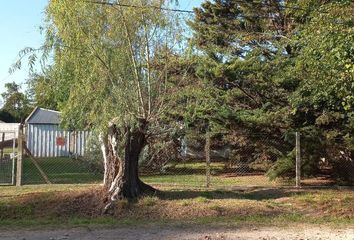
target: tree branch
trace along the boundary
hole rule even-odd
[[[143,118],[146,118],[146,113],[145,106],[142,94],[141,84],[140,83],[140,79],[138,71],[137,64],[134,54],[133,45],[132,47],[132,42],[127,25],[126,19],[122,10],[120,6],[120,9],[118,9],[121,15],[123,21],[124,29],[125,27],[126,36],[128,41],[129,49],[131,56],[132,61],[135,75],[135,80],[137,85],[138,95],[139,101],[140,101]],[[115,6],[112,7],[116,8]],[[139,110],[140,112],[140,107]]]

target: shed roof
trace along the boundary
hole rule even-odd
[[[54,125],[60,124],[60,112],[48,109],[47,109],[36,107],[28,117],[27,116],[26,123],[29,124],[56,124]]]

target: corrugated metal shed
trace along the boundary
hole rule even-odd
[[[85,150],[89,133],[88,131],[66,131],[62,129],[57,125],[51,124],[48,125],[44,124],[29,124],[27,128],[27,132],[26,136],[27,142],[27,147],[31,152],[33,156],[38,157],[58,157],[75,155],[82,156],[84,155]]]
[[[26,120],[26,145],[34,157],[55,157],[77,155],[81,156],[84,155],[85,150],[89,133],[88,131],[69,131],[60,128],[60,112],[41,108],[36,108]]]

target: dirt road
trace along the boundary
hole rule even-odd
[[[55,230],[26,230],[14,231],[8,230],[4,231],[0,231],[0,240],[72,240],[76,239],[85,240],[135,240],[140,239],[149,240],[162,239],[205,240],[229,240],[234,239],[277,240],[283,239],[286,240],[304,240],[309,239],[320,240],[354,240],[354,228],[341,228],[343,229],[315,226],[300,226],[289,228],[265,227],[235,227],[231,228],[215,227],[209,228],[205,226],[201,227],[161,226],[151,226],[147,227],[125,227],[107,228],[91,227]]]

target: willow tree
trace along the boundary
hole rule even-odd
[[[135,198],[154,189],[141,181],[138,174],[138,159],[152,132],[152,126],[159,120],[159,116],[164,109],[165,98],[169,91],[168,84],[167,66],[174,51],[181,51],[178,40],[180,33],[176,21],[177,15],[165,10],[170,1],[152,0],[124,0],[120,1],[52,0],[49,4],[47,10],[46,32],[47,38],[45,46],[50,49],[53,59],[49,78],[54,90],[59,92],[65,90],[67,95],[67,100],[60,103],[60,109],[63,113],[63,124],[71,128],[87,126],[100,130],[105,171],[104,176],[104,185],[111,202],[121,198]]]

